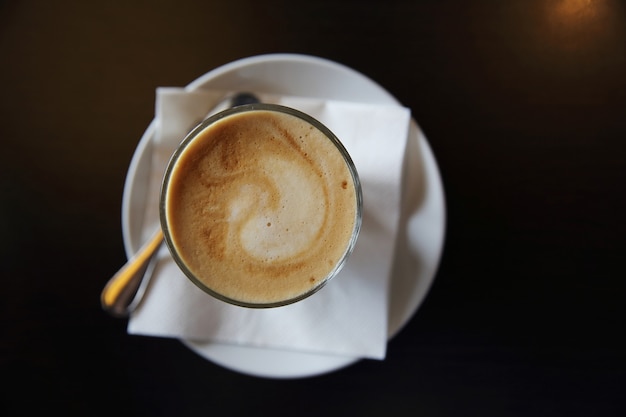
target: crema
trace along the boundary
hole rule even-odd
[[[198,286],[217,297],[236,304],[255,306],[279,305],[297,300],[314,291],[339,269],[353,246],[360,224],[360,188],[355,168],[345,150],[327,129],[295,111],[269,105],[257,105],[245,111],[236,110],[199,128],[185,141],[171,162],[163,189],[163,216],[169,246],[181,268]]]

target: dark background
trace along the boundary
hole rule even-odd
[[[0,414],[10,416],[59,412],[64,415],[209,415],[626,416],[625,272],[626,221],[626,3],[615,0],[329,1],[246,0],[232,1],[20,1],[0,0],[0,270],[1,274],[0,329]],[[446,244],[439,272],[428,297],[413,319],[389,344],[386,361],[364,361],[328,375],[296,380],[272,380],[237,374],[206,361],[175,340],[127,336],[125,320],[111,318],[100,310],[99,294],[107,279],[125,262],[120,215],[124,180],[134,149],[153,116],[156,86],[183,86],[213,68],[243,57],[272,52],[293,52],[321,56],[349,66],[376,80],[409,108],[430,142],[442,172],[448,209]]]

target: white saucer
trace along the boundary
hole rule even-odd
[[[409,131],[404,171],[400,227],[391,283],[388,323],[388,340],[396,335],[412,317],[425,297],[434,279],[443,248],[445,229],[445,204],[442,182],[436,162],[429,145],[413,119]],[[212,70],[188,85],[187,90],[206,89],[245,91],[320,98],[375,104],[400,104],[393,96],[376,83],[356,71],[337,63],[316,57],[288,54],[271,54],[242,59]],[[183,340],[184,344],[201,356],[228,369],[255,376],[275,378],[292,378],[313,376],[337,370],[354,363],[361,358],[323,355]],[[129,258],[141,247],[141,231],[151,158],[151,142],[156,128],[154,120],[143,134],[133,157],[127,175],[123,197],[122,218],[124,245]]]

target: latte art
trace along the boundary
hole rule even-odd
[[[228,115],[200,131],[176,158],[170,173],[165,202],[166,219],[171,249],[176,252],[183,270],[202,288],[229,301],[246,305],[265,305],[299,298],[322,284],[342,263],[353,242],[358,225],[358,189],[345,156],[325,133],[308,122],[294,115],[268,110],[255,110]]]
[[[250,201],[252,195],[259,199],[246,210],[240,210],[240,200],[230,201],[231,208],[230,213],[234,227],[239,231],[237,238],[248,255],[262,261],[291,260],[312,250],[318,241],[318,231],[323,229],[326,218],[325,208],[328,202],[327,191],[316,182],[315,172],[300,172],[288,161],[284,161],[268,156],[265,161],[274,168],[272,172],[265,172],[258,177],[253,186],[243,185],[239,194],[242,200]],[[303,190],[309,190],[309,195],[302,195]]]

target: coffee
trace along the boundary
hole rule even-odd
[[[162,222],[167,242],[181,268],[195,283],[206,291],[228,302],[254,307],[280,305],[296,301],[315,291],[342,266],[355,241],[360,225],[361,193],[356,172],[348,155],[330,131],[316,121],[294,110],[278,106],[256,104],[229,110],[205,122],[189,135],[175,154],[166,173],[162,198]]]

